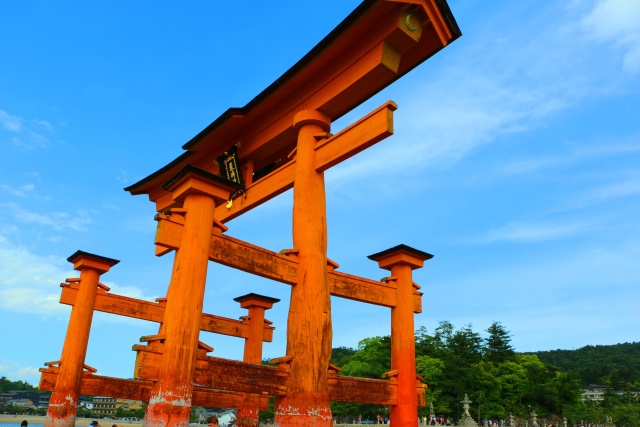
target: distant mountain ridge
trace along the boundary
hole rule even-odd
[[[583,386],[590,384],[602,384],[621,390],[629,387],[634,388],[640,386],[640,342],[631,342],[612,345],[599,345],[593,346],[589,345],[575,350],[555,350],[524,353],[537,355],[540,360],[556,367],[565,372],[575,372]]]

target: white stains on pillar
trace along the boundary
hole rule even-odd
[[[323,421],[332,420],[332,416],[331,411],[329,407],[307,408],[302,411],[298,408],[290,405],[286,407],[280,406],[275,410],[274,415],[287,416],[301,416],[316,417],[323,420]]]
[[[191,398],[178,393],[175,394],[171,392],[162,392],[162,391],[150,397],[149,404],[153,404],[166,403],[170,404],[174,406],[180,406],[191,407]]]

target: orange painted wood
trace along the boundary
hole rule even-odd
[[[338,375],[333,379],[329,379],[329,392],[331,401],[393,405],[397,403],[397,386],[386,380],[379,380]],[[115,396],[135,400],[148,401],[154,381],[138,379],[123,379],[86,373],[82,377],[81,393],[88,395],[103,395]],[[244,393],[230,390],[221,390],[195,385],[194,390],[194,405],[233,408],[238,408],[242,405]],[[42,368],[38,389],[48,391],[53,390],[58,376],[58,370]],[[424,386],[417,388],[418,395],[422,395],[420,406],[425,406],[424,393]],[[260,409],[266,409],[265,399],[261,399]]]
[[[163,334],[166,336],[160,370],[159,379],[154,386],[145,415],[145,424],[149,427],[171,427],[188,425],[192,406],[193,384],[202,312],[202,307],[207,273],[211,226],[214,221],[215,197],[219,196],[211,189],[216,186],[213,181],[193,170],[173,183],[171,188],[176,188],[181,198],[175,202],[182,202],[182,206],[186,211],[181,247],[175,254],[172,275],[167,294],[166,310],[162,325]],[[210,189],[215,194],[206,194]],[[192,187],[185,187],[188,182]]]
[[[197,357],[193,383],[198,386],[239,392],[260,394],[264,393],[275,396],[282,396],[286,394],[286,380],[288,373],[282,368],[256,363],[249,363],[208,356]],[[137,353],[134,375],[134,379],[157,381],[160,377],[160,364],[163,352],[151,349],[143,345],[134,345],[134,349]]]
[[[76,282],[80,303],[73,307],[71,313],[60,360],[58,370],[61,374],[53,389],[44,423],[45,427],[73,427],[75,424],[81,384],[94,309],[101,274],[106,272],[119,261],[79,251],[78,251],[67,260],[73,263],[76,270],[80,270],[80,279]]]
[[[391,318],[391,334],[392,338],[391,353],[392,357],[391,369],[398,370],[398,405],[392,407],[390,411],[391,424],[400,425],[417,425],[418,422],[416,408],[419,403],[415,392],[416,370],[414,324],[414,316],[411,309],[412,277],[412,266],[405,264],[396,264],[391,267],[391,274],[397,277],[398,293],[398,305],[392,309]]]
[[[212,241],[209,260],[282,283],[292,285],[296,283],[298,264],[294,258],[285,256],[229,236],[212,232],[211,237]],[[395,307],[397,298],[395,284],[376,281],[332,270],[328,275],[328,282],[331,295],[367,303],[389,307]],[[181,240],[182,218],[178,215],[170,215],[159,214],[155,216],[158,223],[155,243],[160,247],[171,250],[179,248]],[[422,312],[422,293],[415,290],[413,294],[413,312],[418,313]]]
[[[245,341],[243,358],[243,362],[256,365],[260,365],[262,360],[262,349],[263,333],[265,321],[265,310],[272,308],[274,303],[280,300],[253,294],[249,294],[233,299],[240,303],[242,308],[248,308],[248,315],[243,320],[249,323],[250,332]],[[237,412],[237,425],[240,427],[257,427],[259,424],[259,396],[255,394],[246,394],[242,407]],[[251,374],[243,371],[244,377],[255,378],[255,374]]]
[[[291,289],[290,307],[287,324],[287,355],[292,357],[287,384],[287,396],[276,398],[274,412],[274,424],[289,427],[306,426],[329,427],[333,425],[329,403],[329,393],[327,379],[332,347],[332,326],[330,296],[327,274],[327,236],[324,173],[315,170],[316,146],[316,135],[329,131],[330,119],[319,111],[305,110],[295,115],[294,126],[299,131],[297,143],[293,209],[293,246],[297,251],[298,265],[296,283]]]
[[[329,393],[331,401],[378,404],[381,405],[397,405],[397,385],[391,383],[387,380],[379,380],[338,375],[329,379]]]
[[[82,378],[81,389],[81,394],[90,395],[98,395],[117,396],[123,398],[148,402],[155,382],[138,380],[124,379],[95,375],[84,374]],[[193,391],[192,404],[197,406],[235,408],[240,407],[245,393],[241,393],[195,386]],[[58,376],[57,372],[41,369],[40,390],[53,390]],[[268,402],[266,398],[260,398],[260,409],[264,410],[268,409]]]
[[[340,132],[316,144],[315,168],[319,171],[323,171],[349,158],[393,134],[393,113],[398,107],[391,100]],[[263,203],[293,187],[295,160],[288,162],[267,176],[246,187],[244,197],[235,200],[231,208],[227,208],[225,204],[218,206],[216,210],[216,219],[225,222]]]
[[[412,299],[414,290],[414,285],[412,277],[412,270],[423,266],[425,260],[432,258],[432,255],[416,250],[405,245],[398,246],[368,257],[373,260],[378,262],[379,267],[389,270],[391,274],[388,280],[397,284],[397,305],[391,311],[391,366],[392,372],[386,373],[396,379],[398,387],[398,404],[390,407],[390,424],[404,426],[417,425],[418,421],[416,408],[422,399],[416,392],[416,385],[421,386],[416,379],[416,368],[414,318]]]
[[[389,101],[369,114],[332,137],[321,140],[315,146],[315,157],[314,164],[316,171],[321,172],[326,170],[361,152],[393,134],[393,111],[397,110],[397,106],[394,102]]]
[[[136,299],[115,294],[102,293],[96,295],[95,310],[108,313],[162,323],[165,311],[165,306],[158,303]],[[203,313],[201,319],[200,330],[234,337],[245,338],[249,337],[249,326],[238,320]],[[77,299],[78,289],[72,284],[61,284],[62,290],[60,303],[74,306]],[[263,338],[265,342],[272,342],[274,327],[265,324],[263,328]]]
[[[435,0],[409,1],[369,1],[362,5],[322,42],[286,74],[244,108],[230,110],[183,147],[188,151],[169,165],[148,178],[128,188],[132,194],[149,194],[151,200],[156,201],[158,210],[163,209],[168,200],[159,186],[184,165],[190,163],[208,170],[216,169],[209,161],[228,149],[229,141],[238,141],[242,144],[239,151],[240,162],[252,162],[252,169],[257,170],[295,148],[297,133],[290,125],[296,113],[305,109],[315,109],[335,120],[417,66],[460,35],[459,31],[446,4],[439,5]]]

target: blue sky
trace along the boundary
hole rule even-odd
[[[332,132],[340,130],[388,100],[396,101],[395,135],[327,172],[329,257],[340,264],[340,271],[375,279],[385,276],[366,256],[402,243],[436,255],[413,275],[424,291],[422,311],[415,323],[432,331],[442,319],[483,331],[496,320],[511,331],[516,351],[550,350],[640,340],[640,3],[634,0],[518,1],[451,0],[449,4],[464,36],[333,125]],[[78,249],[122,260],[101,279],[115,293],[152,300],[165,295],[174,256],[154,257],[154,205],[143,196],[133,197],[122,190],[182,154],[180,147],[230,107],[243,106],[288,69],[356,7],[357,1],[225,3],[23,1],[0,4],[0,376],[37,383],[42,363],[59,359],[70,309],[59,304],[60,282],[77,275],[65,259]],[[264,345],[264,357],[284,356],[289,287],[211,264],[204,303],[205,312],[235,318],[246,314],[232,298],[251,292],[283,299],[266,315],[275,325],[274,342]],[[157,333],[157,324],[96,313],[86,362],[104,375],[131,378],[135,356],[130,349],[143,336]],[[291,247],[291,192],[286,193],[228,224],[228,234],[275,251]],[[389,309],[333,298],[334,346],[356,347],[361,338],[390,334]],[[216,356],[241,359],[243,340],[203,333],[201,340],[214,347]]]

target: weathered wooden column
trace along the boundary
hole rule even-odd
[[[262,352],[264,336],[265,318],[265,310],[272,308],[274,304],[281,300],[269,297],[252,293],[239,297],[233,299],[241,304],[241,308],[248,308],[248,316],[242,319],[249,322],[249,333],[245,340],[243,361],[249,363],[261,364],[262,360]],[[253,394],[246,394],[243,402],[243,406],[237,411],[237,425],[240,427],[257,427],[259,424],[259,412],[260,396]]]
[[[424,261],[434,257],[428,253],[417,250],[405,245],[400,245],[368,257],[373,260],[378,262],[380,268],[390,270],[392,276],[387,279],[391,282],[395,281],[397,288],[397,300],[396,305],[391,311],[391,369],[398,371],[397,379],[398,385],[398,404],[390,407],[390,424],[399,427],[414,427],[418,424],[417,404],[418,406],[416,372],[414,317],[414,291],[412,275],[412,270],[423,267]]]
[[[305,426],[332,426],[332,418],[329,404],[327,376],[331,353],[332,334],[330,296],[327,280],[327,237],[324,174],[315,170],[315,145],[319,138],[325,137],[330,125],[330,119],[318,111],[308,110],[295,114],[294,125],[298,132],[293,210],[293,242],[298,258],[297,282],[292,288],[287,327],[287,356],[293,356],[289,375],[287,397],[276,399],[275,424],[282,427]]]
[[[68,259],[80,273],[80,279],[78,293],[76,301],[72,308],[68,327],[62,351],[57,379],[54,390],[51,396],[46,418],[44,423],[45,427],[75,427],[78,401],[82,379],[83,370],[100,276],[106,272],[120,261],[81,251],[77,251]]]
[[[152,427],[188,427],[189,423],[193,390],[193,382],[199,335],[211,237],[216,203],[224,203],[234,188],[228,181],[190,165],[183,169],[163,186],[167,192],[171,190],[176,214],[184,214],[184,224],[180,247],[176,250],[171,280],[167,294],[167,300],[163,328],[165,339],[159,377],[151,393],[145,416],[145,425]]]

